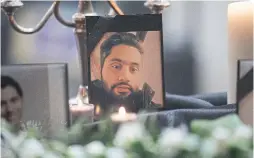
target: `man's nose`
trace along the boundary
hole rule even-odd
[[[129,77],[130,73],[128,70],[128,68],[123,68],[120,74],[119,75],[119,81],[129,82],[129,79],[130,75]]]

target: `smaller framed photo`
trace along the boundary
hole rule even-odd
[[[240,118],[245,124],[253,126],[253,112],[254,114],[253,107],[253,60],[238,60],[237,85],[237,108],[237,112]]]
[[[68,127],[70,124],[69,120],[68,89],[67,64],[63,63],[57,64],[33,64],[11,65],[5,65],[1,67],[1,118],[5,119],[12,124],[22,129],[29,127],[35,127],[40,130],[45,136],[49,136],[58,130],[62,128]]]
[[[86,18],[87,34],[87,38],[88,42],[87,49],[90,56],[89,61],[89,99],[90,103],[95,105],[95,115],[99,114],[104,116],[113,111],[117,111],[122,107],[128,112],[132,112],[137,113],[143,110],[157,110],[163,108],[165,96],[163,69],[164,63],[163,56],[162,15],[146,14],[148,15],[126,15],[110,17],[90,16]]]

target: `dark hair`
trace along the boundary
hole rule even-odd
[[[103,67],[105,59],[110,55],[111,51],[111,49],[115,46],[122,44],[127,45],[134,47],[139,50],[140,53],[143,54],[143,49],[139,42],[138,38],[133,34],[131,33],[121,32],[123,33],[116,33],[112,35],[102,43],[100,49],[101,67]]]
[[[1,76],[1,89],[3,89],[7,87],[8,86],[10,86],[16,89],[17,92],[20,97],[23,97],[23,92],[19,84],[12,78],[8,76]]]

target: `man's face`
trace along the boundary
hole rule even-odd
[[[7,86],[7,87],[1,89],[1,117],[5,119],[11,123],[12,124],[16,125],[20,123],[21,119],[21,113],[22,103],[22,99],[18,94],[15,88],[11,86]]]
[[[113,47],[109,56],[105,59],[103,68],[102,69],[102,77],[104,84],[105,89],[109,92],[113,93],[116,96],[122,98],[129,96],[132,92],[137,91],[139,87],[141,78],[140,79],[141,75],[140,71],[141,67],[142,56],[138,50],[134,47],[133,47],[121,44],[123,45],[118,45]]]

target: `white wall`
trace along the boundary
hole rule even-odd
[[[194,70],[193,72],[195,77],[194,82],[195,80],[195,93],[203,93],[227,91],[227,85],[228,81],[227,74],[227,63],[228,65],[227,57],[228,49],[227,26],[227,7],[230,2],[228,1],[197,1],[193,2],[181,1],[172,1],[170,7],[164,13],[164,18],[163,16],[165,38],[168,39],[168,42],[173,41],[175,42],[168,47],[181,47],[182,43],[189,41],[191,44],[193,49],[192,52],[192,56],[194,60]],[[165,48],[170,50],[171,48]]]
[[[228,2],[205,2],[202,6],[201,18],[201,22],[197,29],[201,32],[197,36],[195,43],[196,48],[197,64],[196,66],[198,79],[196,83],[198,92],[210,92],[223,91],[227,91],[228,77],[228,47],[227,24],[227,10]]]

